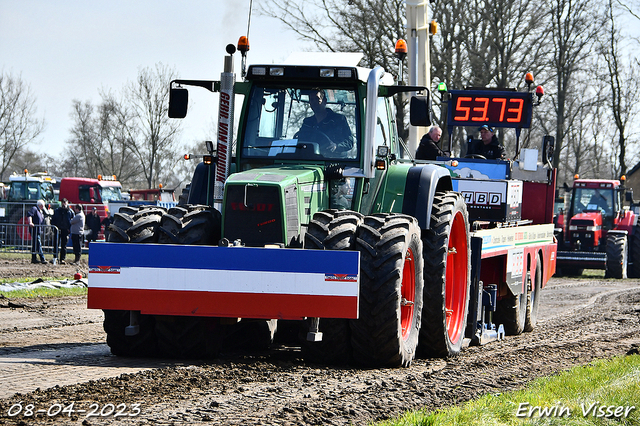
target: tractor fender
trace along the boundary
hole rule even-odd
[[[429,229],[430,225],[430,213],[432,209],[435,193],[439,191],[452,191],[453,187],[451,177],[448,169],[434,164],[426,164],[412,167],[408,171],[406,179],[402,212],[416,218],[421,229]]]
[[[197,166],[194,172],[190,189],[188,203],[192,204],[213,205],[213,192],[215,176],[215,165],[206,165],[203,161],[197,165]]]
[[[627,236],[629,235],[629,232],[627,230],[623,230],[618,229],[614,230],[610,230],[606,233],[609,234],[615,234]]]

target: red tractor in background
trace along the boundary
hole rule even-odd
[[[623,193],[627,201],[633,202],[632,192],[624,187],[624,176],[620,180],[576,179],[571,190],[571,198],[568,206],[554,218],[558,242],[557,263],[557,275],[581,275],[584,269],[605,269],[605,277],[623,279],[628,277],[640,277],[640,230],[637,223],[638,215],[623,205]]]

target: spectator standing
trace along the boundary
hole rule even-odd
[[[438,143],[440,140],[442,133],[440,126],[433,126],[422,138],[418,147],[415,158],[417,160],[436,160],[437,157],[446,157],[447,155],[439,148]]]
[[[83,239],[83,234],[85,222],[85,216],[83,212],[83,207],[80,203],[74,206],[75,214],[71,221],[71,226],[70,230],[73,247],[75,258],[73,262],[74,264],[79,262],[81,255],[81,251]]]
[[[44,257],[42,247],[40,233],[41,235],[41,227],[44,223],[44,216],[43,212],[44,208],[44,200],[37,200],[36,205],[31,208],[27,213],[28,226],[30,231],[32,244],[31,249],[32,258],[31,263],[47,263]],[[40,260],[37,259],[39,255]]]
[[[71,226],[71,220],[75,215],[74,211],[69,206],[69,201],[65,198],[61,202],[61,207],[57,208],[54,212],[52,220],[52,224],[58,228],[59,232],[58,239],[60,254],[60,263],[65,263],[66,253],[67,249],[66,249]],[[56,244],[54,251],[54,262],[58,257],[58,245]]]
[[[91,232],[88,239],[90,241],[88,242],[97,241],[98,236],[101,228],[101,220],[97,212],[97,208],[93,207],[91,212],[87,214],[86,219],[86,226]]]

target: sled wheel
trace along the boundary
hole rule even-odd
[[[533,331],[537,322],[537,318],[539,301],[540,292],[542,284],[542,259],[540,253],[536,257],[536,266],[534,274],[532,278],[531,286],[531,290],[528,291],[527,296],[526,318],[524,327],[524,331],[529,332]]]
[[[304,247],[308,249],[331,250],[350,250],[354,249],[356,230],[363,220],[363,215],[354,211],[342,210],[327,210],[315,214],[310,222],[305,238]],[[351,352],[349,320],[336,318],[321,318],[319,322],[319,329],[323,334],[322,340],[318,342],[311,342],[307,340],[307,333],[310,327],[311,320],[304,321],[301,331],[301,346],[304,358],[308,361],[335,365],[346,364],[351,361]]]
[[[415,356],[421,321],[423,294],[423,270],[422,245],[419,226],[414,218],[399,214],[381,214],[365,217],[364,223],[358,227],[355,249],[360,252],[361,273],[359,319],[350,321],[353,356],[356,362],[375,367],[387,366],[391,367],[409,366]]]
[[[496,312],[494,318],[494,323],[504,325],[505,335],[518,335],[522,333],[525,325],[527,308],[527,294],[526,291],[514,296],[510,293],[499,300],[498,299]]]
[[[607,234],[606,245],[606,251],[607,257],[605,278],[626,279],[627,275],[628,250],[627,239],[625,235],[610,233]]]
[[[435,195],[430,218],[430,229],[424,230],[422,238],[424,250],[423,258],[425,262],[424,273],[425,279],[423,317],[420,339],[419,354],[423,356],[449,357],[457,355],[462,349],[467,318],[469,299],[470,267],[470,243],[468,216],[464,200],[460,194],[452,192],[440,192]]]
[[[130,323],[130,315],[129,311],[114,310],[104,310],[104,321],[103,326],[104,330],[107,334],[107,343],[111,351],[114,355],[121,356],[148,357],[157,356],[157,348],[155,334],[155,320],[152,316],[144,315],[139,315],[139,333],[133,336],[129,336],[125,335],[125,329]]]

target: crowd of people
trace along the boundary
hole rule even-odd
[[[111,221],[111,217],[100,218],[96,207],[92,207],[90,212],[85,215],[85,207],[81,204],[70,205],[69,201],[65,198],[61,200],[61,205],[53,213],[50,224],[57,228],[57,241],[53,245],[53,257],[50,262],[54,264],[76,264],[80,261],[85,240],[89,242],[96,241],[104,225],[105,233]],[[27,213],[27,219],[31,234],[31,243],[32,263],[48,263],[45,258],[42,247],[42,230],[45,223],[44,208],[45,204],[43,200],[39,200]],[[67,249],[70,236],[74,257],[71,261],[67,259]]]

